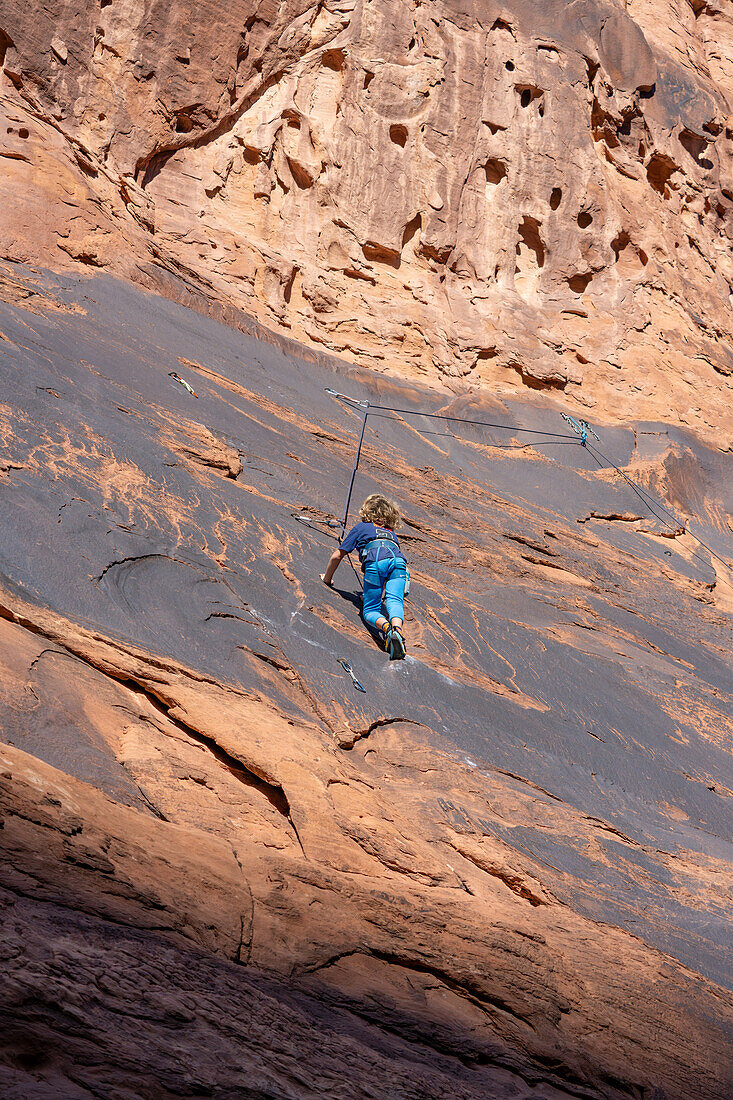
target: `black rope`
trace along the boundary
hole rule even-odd
[[[657,506],[672,519],[676,525],[692,536],[710,555],[726,567],[731,568],[730,564],[714,551],[677,516],[649,494],[597,448],[589,442],[580,439],[573,435],[549,432],[498,423],[451,416],[446,414],[422,412],[396,407],[361,402],[354,398],[332,391],[328,391],[337,399],[348,402],[350,406],[363,409],[367,406],[369,413],[382,412],[390,412],[405,416],[419,416],[453,422],[545,437],[547,443],[562,442],[585,446],[592,454],[599,467],[603,469],[598,456],[619,473],[628,483],[654,517],[670,528],[670,523],[653,510]],[[519,444],[502,447],[500,449],[524,449],[533,444]]]
[[[592,444],[586,443],[587,448],[591,451],[599,462],[595,452],[610,466],[616,470],[628,483],[636,494],[654,516],[668,527],[672,526],[669,520],[665,520],[654,511],[652,504],[658,507],[672,519],[677,527],[681,527],[684,531],[690,535],[714,558],[729,569],[731,565],[714,551],[698,536],[674,513],[654,498],[632,479],[617,465]]]
[[[555,433],[503,424],[452,416],[446,414],[419,412],[393,407],[377,405],[370,405],[370,411],[373,409],[406,415],[419,416],[472,425],[519,432],[557,439],[569,440],[573,442],[579,442],[575,437],[568,434]]]
[[[672,524],[655,510],[651,505],[656,502],[651,497],[649,501],[642,493],[641,487],[636,485],[631,479],[626,479],[630,481],[631,487],[643,504],[660,523],[665,526],[671,528]],[[696,559],[705,567],[709,569],[713,568],[710,562],[704,558],[702,554],[698,551],[692,551],[692,557]],[[591,452],[591,456],[600,470],[605,470],[609,466],[604,466],[598,456]],[[685,525],[681,523],[677,526],[681,526],[686,531]],[[616,467],[619,473],[623,473],[620,468]],[[670,549],[664,552],[671,555]],[[660,502],[660,507],[665,508]],[[615,465],[610,463],[612,467]]]
[[[495,449],[511,450],[516,449],[524,449],[546,445],[576,445],[580,443],[579,439],[574,436],[559,436],[559,437],[529,442],[525,444],[519,443],[508,444],[488,443],[481,445]],[[453,439],[461,442],[460,437],[451,432],[433,432],[426,429],[415,429],[421,436],[431,436],[435,438]],[[384,419],[398,423],[404,423],[400,416],[388,416],[377,412],[372,414],[372,408],[370,405],[370,418],[379,419]],[[422,413],[414,415],[429,415]],[[524,430],[522,429],[506,429],[510,430]]]
[[[402,415],[419,416],[448,421],[503,430],[520,432],[557,439],[568,440],[578,444],[579,440],[575,436],[568,434],[555,433],[534,429],[525,428],[504,424],[451,416],[446,414],[424,412],[394,407],[377,405],[369,403],[369,410],[370,416],[374,410],[386,412],[393,412]],[[354,407],[363,408],[365,404],[345,395],[337,395],[339,400],[346,400]]]

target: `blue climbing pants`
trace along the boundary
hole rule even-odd
[[[406,561],[391,554],[378,561],[367,563],[364,574],[362,615],[365,621],[369,626],[376,629],[376,621],[382,614],[382,605],[383,591],[386,607],[386,615],[387,619],[397,618],[404,619],[404,607],[403,603],[406,581]]]

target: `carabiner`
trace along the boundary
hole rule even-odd
[[[353,684],[356,689],[363,693],[366,693],[366,689],[357,678],[350,663],[344,658],[337,658],[338,662],[342,667],[350,676]]]

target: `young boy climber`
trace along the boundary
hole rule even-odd
[[[401,522],[401,514],[397,505],[380,494],[371,494],[364,502],[360,510],[361,521],[353,526],[331,557],[321,578],[330,587],[335,572],[342,559],[353,550],[358,551],[364,576],[362,614],[366,623],[383,637],[386,650],[392,660],[405,658],[406,648],[403,633],[404,608],[403,604],[407,572],[406,561],[394,531]],[[383,593],[388,619],[381,613]]]

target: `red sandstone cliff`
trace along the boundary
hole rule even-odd
[[[732,287],[731,218],[733,207],[733,20],[727,3],[669,0],[483,3],[305,2],[177,5],[119,0],[47,7],[2,0],[0,11],[3,111],[2,254],[54,267],[76,261],[165,286],[162,269],[177,270],[215,299],[230,301],[308,344],[317,344],[380,370],[511,393],[527,386],[563,389],[569,405],[607,417],[655,419],[668,411],[704,435],[730,442]]]
[[[733,1086],[730,916],[733,701],[730,655],[733,324],[733,22],[728,5],[702,2],[386,3],[135,4],[128,0],[44,6],[0,0],[0,1085],[9,1098],[442,1098],[520,1100],[728,1100]],[[407,615],[409,661],[390,667],[358,621],[358,577],[339,575],[336,592],[318,584],[351,467],[359,417],[323,392],[331,384],[381,403],[503,423],[505,433],[407,416],[371,419],[356,493],[381,486],[403,503],[414,587]],[[672,523],[590,452],[517,431],[562,431],[561,410],[592,418],[612,459],[682,521]],[[368,691],[356,694],[335,658],[351,659]]]

